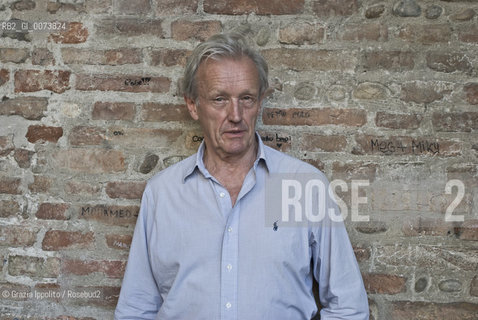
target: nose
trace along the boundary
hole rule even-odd
[[[239,102],[239,98],[232,98],[229,106],[228,115],[228,120],[232,122],[237,123],[241,122],[243,114],[243,108]]]

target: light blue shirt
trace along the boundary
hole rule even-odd
[[[258,157],[247,175],[234,207],[227,190],[208,172],[203,163],[204,143],[200,146],[198,153],[162,171],[150,179],[144,192],[119,299],[115,313],[115,319],[185,319],[224,320],[311,319],[318,311],[312,291],[313,276],[318,281],[320,298],[323,308],[320,312],[322,320],[333,319],[369,320],[368,302],[360,272],[346,231],[342,222],[338,226],[325,223],[296,227],[266,224],[266,184],[270,175],[284,173],[298,174],[309,173],[317,175],[327,183],[325,176],[313,166],[268,147],[259,139]],[[325,207],[337,209],[336,203],[327,197]]]

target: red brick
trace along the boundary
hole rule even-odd
[[[34,48],[32,52],[32,64],[35,65],[47,66],[51,65],[55,65],[55,60],[52,52],[45,48]]]
[[[74,195],[97,195],[101,192],[101,187],[97,184],[89,182],[73,181],[68,181],[64,187],[66,193]]]
[[[45,278],[49,278],[58,277],[59,273],[60,259],[52,257],[46,258],[30,256],[10,255],[8,259],[8,271],[9,275],[14,276],[24,276]]]
[[[414,217],[405,219],[402,227],[402,231],[405,236],[446,236],[453,233],[454,227],[452,223],[448,223],[442,218],[430,218]]]
[[[74,64],[97,65],[114,65],[137,64],[142,63],[143,57],[142,51],[140,49],[126,48],[106,50],[76,49],[78,48],[64,48],[61,50],[64,64]]]
[[[26,136],[29,142],[33,143],[40,142],[40,143],[47,142],[51,142],[56,143],[61,136],[62,138],[63,132],[62,127],[54,127],[39,125],[30,125],[28,129]]]
[[[391,71],[398,71],[413,70],[415,63],[415,53],[408,51],[368,51],[363,54],[361,65],[364,70],[379,70],[383,69]]]
[[[373,23],[368,24],[350,25],[346,27],[344,31],[340,33],[340,40],[357,41],[388,41],[388,30],[387,26],[381,24]]]
[[[18,98],[2,100],[0,102],[0,115],[18,115],[23,117],[29,120],[39,120],[46,115],[43,113],[47,111],[48,99],[40,97],[18,97]]]
[[[92,120],[133,120],[135,116],[136,109],[134,103],[108,102],[95,102],[92,113]]]
[[[125,270],[126,261],[111,261],[105,260],[101,261],[91,260],[86,261],[80,260],[71,260],[67,259],[62,261],[61,266],[61,270],[62,274],[70,275],[70,274],[83,276],[88,275],[94,273],[100,273],[104,274],[107,278],[122,278]]]
[[[0,218],[6,218],[12,216],[14,216],[21,212],[19,203],[15,201],[11,200],[0,200]]]
[[[98,74],[94,75],[88,74],[78,74],[76,81],[76,89],[89,91],[93,90],[108,91],[137,92],[147,92],[164,93],[169,91],[170,87],[170,79],[165,77],[153,77],[133,75],[118,75]]]
[[[477,105],[478,103],[478,83],[468,83],[464,86],[464,90],[466,94],[466,98],[468,103],[473,105]]]
[[[149,0],[138,0],[134,1],[124,0],[116,0],[114,3],[114,9],[115,13],[120,14],[146,14],[150,12],[151,12],[151,5]]]
[[[305,70],[325,71],[334,70],[339,70],[343,71],[348,70],[354,70],[357,64],[357,58],[355,52],[325,50],[299,49],[282,48],[280,49],[267,49],[262,51],[263,56],[269,63],[271,67],[283,67],[287,69],[291,69],[300,71]]]
[[[165,129],[143,128],[132,128],[112,127],[108,129],[108,141],[113,145],[117,145],[126,148],[138,148],[138,146],[147,146],[155,148],[170,148],[172,144],[174,144],[183,133],[183,131],[178,129]]]
[[[20,168],[24,168],[25,169],[30,167],[32,157],[35,153],[36,152],[24,149],[16,149],[14,152],[14,158]]]
[[[146,185],[146,182],[126,181],[117,181],[115,182],[108,182],[106,186],[106,192],[110,198],[136,199],[141,199],[144,189]]]
[[[155,122],[170,121],[193,121],[186,106],[184,105],[166,104],[154,103],[152,102],[143,104],[141,117],[143,121],[151,121]]]
[[[35,215],[36,217],[40,219],[57,220],[65,220],[69,219],[69,215],[68,217],[67,212],[69,205],[65,203],[41,203]]]
[[[280,151],[285,152],[289,151],[292,147],[292,137],[290,134],[283,132],[275,132],[259,131],[259,133],[264,144],[275,149]]]
[[[475,22],[471,25],[464,25],[460,27],[459,27],[457,31],[459,40],[463,42],[472,43],[478,43],[478,27]]]
[[[310,126],[329,125],[362,126],[367,122],[365,110],[353,109],[346,109],[324,108],[320,109],[316,108],[291,108],[287,109],[279,108],[265,108],[262,115],[263,123],[267,125],[305,125]]]
[[[33,193],[45,193],[49,192],[50,189],[54,182],[54,180],[49,177],[46,176],[34,175],[34,182],[28,185],[29,190]]]
[[[221,21],[206,21],[204,20],[198,21],[178,20],[171,23],[171,34],[173,39],[181,41],[192,39],[203,41],[213,35],[222,31]]]
[[[395,275],[383,274],[363,274],[363,279],[366,291],[370,294],[385,294],[392,295],[407,291],[406,290],[406,283],[407,279],[404,277]]]
[[[432,118],[432,122],[434,127],[436,131],[455,132],[470,132],[474,131],[478,129],[478,112],[449,113],[444,113],[434,112]]]
[[[121,250],[129,251],[130,247],[131,247],[132,237],[131,235],[113,234],[109,234],[105,236],[108,247]]]
[[[471,240],[478,241],[478,220],[469,220],[464,222],[454,230],[459,235],[459,239],[466,240]]]
[[[207,13],[218,14],[239,15],[253,13],[260,15],[275,15],[298,14],[303,12],[304,8],[304,0],[293,0],[287,1],[275,0],[265,1],[243,0],[232,0],[228,1],[222,0],[204,0],[204,11]]]
[[[375,119],[375,124],[380,127],[384,127],[394,129],[417,129],[420,125],[423,118],[420,114],[397,114],[385,112],[377,112]]]
[[[23,192],[20,190],[21,178],[18,178],[9,176],[0,175],[0,194],[20,194]]]
[[[466,302],[443,303],[425,302],[396,301],[391,303],[391,315],[394,320],[407,320],[412,319],[429,320],[444,319],[475,320],[478,313],[478,304],[474,304]]]
[[[427,62],[427,66],[431,69],[436,71],[448,73],[459,71],[466,73],[471,73],[473,68],[471,64],[467,55],[459,53],[451,53],[431,52],[433,53],[428,53],[426,58]]]
[[[62,93],[69,89],[70,71],[52,70],[46,70],[42,71],[36,70],[21,70],[16,72],[14,76],[15,86],[15,92],[34,92],[44,90],[48,90],[57,93]]]
[[[416,81],[417,82],[407,82],[402,85],[401,91],[401,95],[400,99],[406,102],[425,103],[425,104],[441,100],[448,91],[444,90],[440,90],[432,83]]]
[[[78,22],[67,22],[67,30],[58,33],[54,33],[50,35],[50,39],[57,43],[70,44],[75,44],[82,43],[86,42],[89,35],[88,28],[84,27],[82,23]]]
[[[398,36],[404,40],[414,43],[421,43],[427,45],[438,43],[446,43],[451,40],[452,32],[450,25],[446,24],[435,24],[433,25],[407,25],[403,27],[400,31]]]
[[[71,146],[95,145],[100,145],[106,141],[106,130],[102,128],[96,127],[78,126],[73,128],[69,136],[69,141]]]
[[[126,168],[124,155],[121,151],[115,150],[89,149],[68,149],[64,150],[59,150],[53,153],[50,160],[52,166],[79,172],[92,173],[106,173],[123,172]]]
[[[162,49],[160,50],[155,50],[151,52],[151,65],[155,66],[162,65],[170,67],[173,66],[180,66],[184,67],[186,64],[188,56],[193,52],[189,50],[179,49]]]
[[[161,16],[183,15],[188,14],[196,13],[198,8],[198,0],[158,0],[157,3],[156,15]]]
[[[139,206],[127,206],[105,205],[85,205],[80,208],[78,216],[82,219],[97,221],[108,225],[129,226],[134,226],[136,222],[137,217],[139,213]]]
[[[4,85],[10,78],[10,75],[9,70],[5,69],[0,69],[0,86]]]
[[[312,3],[312,7],[315,14],[320,17],[335,16],[349,16],[357,12],[358,8],[358,4],[357,0],[314,0]]]
[[[109,37],[112,35],[129,36],[154,36],[162,38],[164,37],[164,31],[162,27],[163,21],[158,19],[143,19],[139,18],[117,17],[119,18],[107,19],[101,19],[101,21],[97,23],[96,27],[97,29],[97,34],[100,34]]]
[[[35,243],[38,231],[34,231],[29,229],[24,226],[15,226],[10,225],[6,226],[0,226],[0,246],[15,247],[24,247],[31,246]]]
[[[346,138],[344,136],[334,135],[329,135],[307,134],[303,134],[300,139],[301,141],[301,149],[306,150],[312,152],[320,151],[331,152],[342,152],[346,148],[347,144]]]
[[[48,230],[45,235],[42,244],[42,249],[48,251],[56,251],[66,249],[83,249],[91,247],[94,241],[94,232],[89,232],[83,233],[80,231],[78,231]]]
[[[425,136],[416,138],[408,136],[393,136],[389,137],[368,135],[357,135],[355,138],[357,144],[352,153],[360,155],[366,154],[387,155],[395,155],[399,156],[404,155],[408,155],[449,156],[455,156],[461,154],[462,146],[460,142],[432,137],[427,137]]]
[[[18,48],[0,48],[0,62],[6,63],[10,62],[15,63],[24,63],[29,56],[29,52],[28,49]]]
[[[324,42],[325,31],[324,26],[318,23],[300,22],[295,22],[287,25],[279,29],[279,42],[287,44],[301,45],[306,44],[316,44]]]

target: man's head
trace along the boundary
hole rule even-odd
[[[244,156],[251,155],[256,146],[255,133],[255,126],[264,94],[268,87],[268,69],[265,60],[255,51],[248,47],[244,38],[234,34],[221,34],[212,37],[197,47],[190,58],[186,68],[184,80],[185,100],[189,111],[194,120],[198,120],[203,130],[207,154],[213,157],[218,157],[223,159],[240,158]]]
[[[260,86],[259,93],[262,97],[268,88],[268,65],[264,58],[254,49],[248,45],[247,41],[242,35],[235,33],[224,33],[218,34],[211,37],[206,41],[197,46],[189,58],[186,66],[182,83],[185,97],[194,100],[198,98],[197,87],[197,71],[201,63],[208,59],[219,60],[228,58],[235,59],[243,57],[249,57],[256,66],[259,77]]]

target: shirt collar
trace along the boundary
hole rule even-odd
[[[205,141],[203,140],[200,145],[197,152],[195,161],[192,166],[186,169],[185,173],[183,177],[183,182],[197,170],[203,174],[207,179],[212,177],[206,168],[204,164],[203,159],[205,148]],[[265,168],[269,171],[268,160],[265,151],[264,145],[260,136],[256,131],[255,135],[258,142],[258,150],[256,159],[253,166],[254,171],[260,163],[264,163]]]

